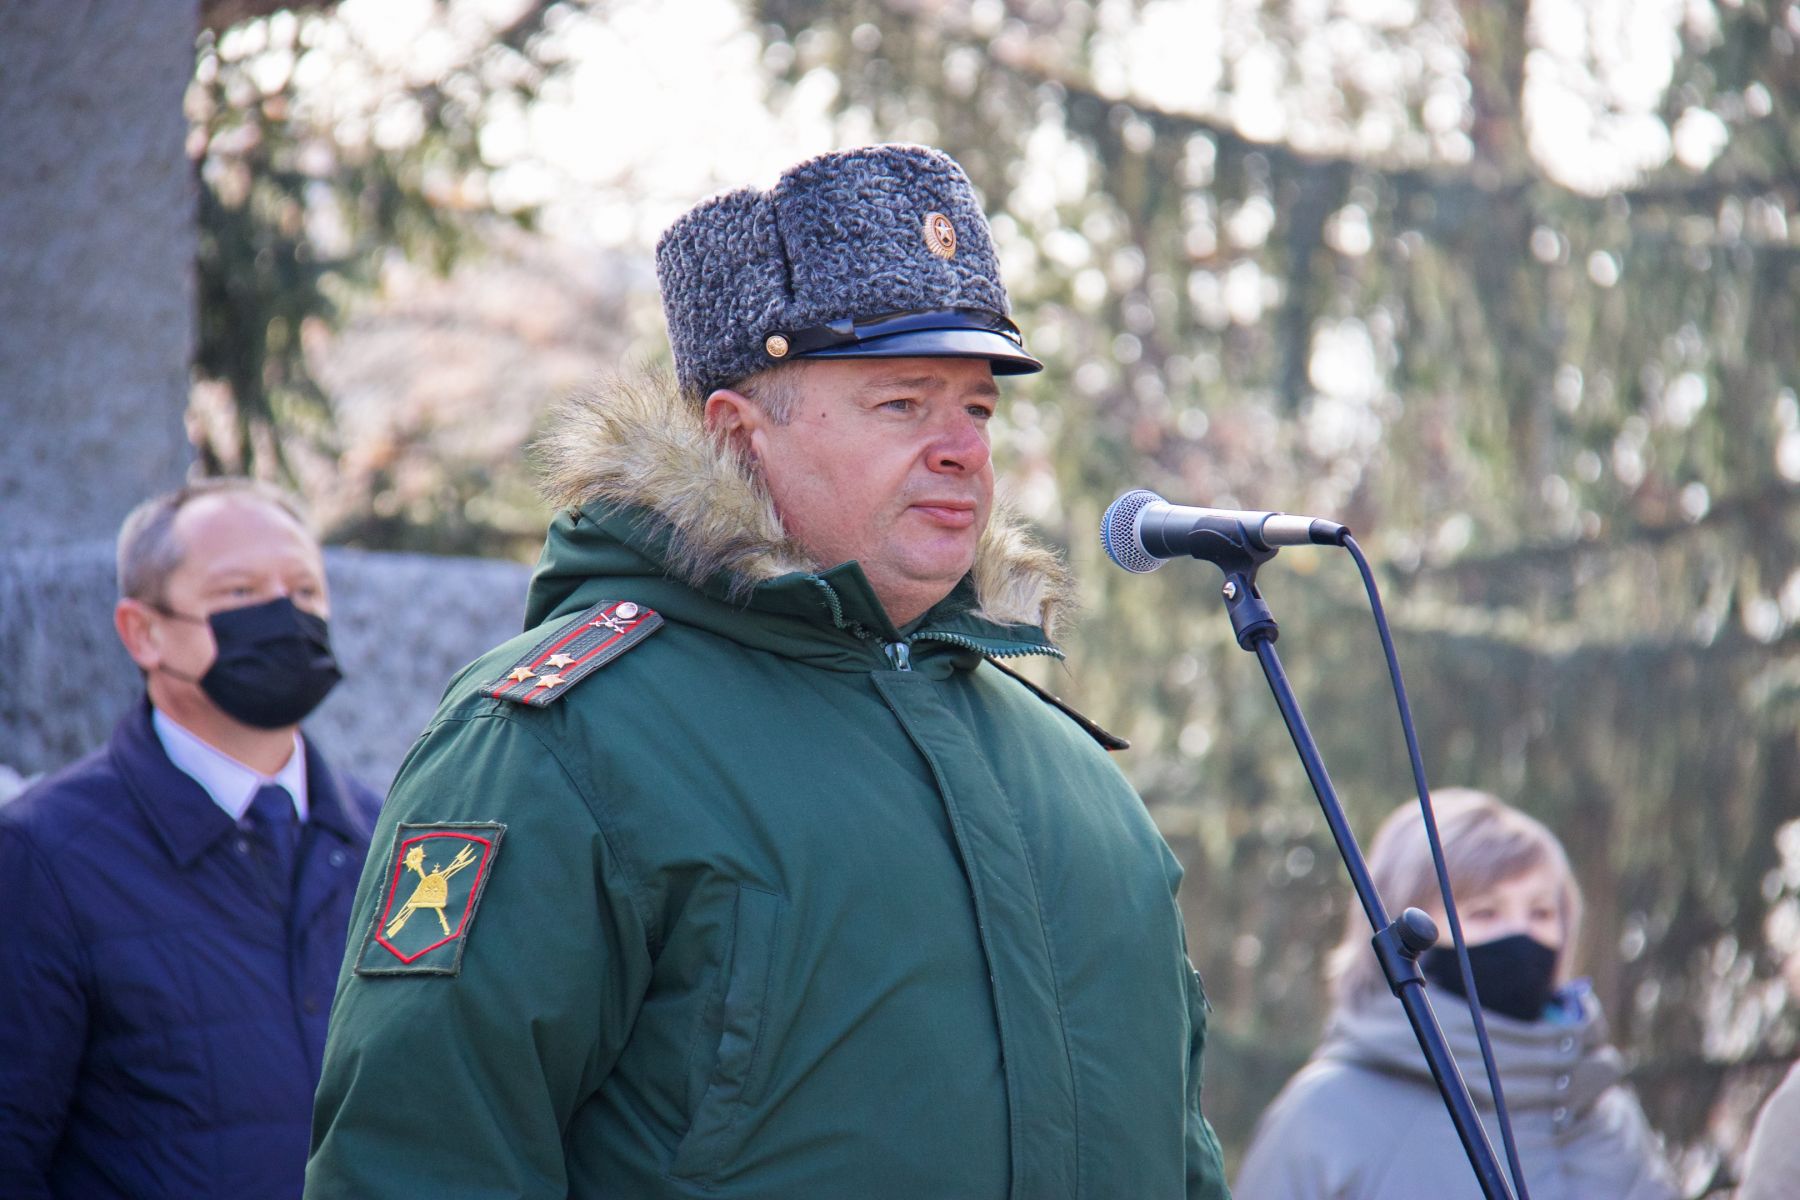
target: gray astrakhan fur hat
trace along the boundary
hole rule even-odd
[[[792,166],[769,191],[745,188],[714,196],[687,212],[665,231],[656,247],[657,269],[681,391],[695,401],[767,368],[802,358],[927,356],[985,358],[997,375],[1039,371],[1011,320],[988,225],[961,166],[940,151],[917,145],[879,145],[826,154]]]

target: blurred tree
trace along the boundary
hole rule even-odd
[[[1775,833],[1800,817],[1800,424],[1796,241],[1800,5],[1774,0],[1662,6],[1497,5],[1468,0],[1229,0],[1211,5],[1125,0],[758,0],[769,65],[789,83],[830,75],[846,137],[917,138],[949,149],[986,193],[1022,323],[1048,371],[1016,389],[1002,434],[1008,475],[1025,509],[1070,547],[1091,587],[1094,613],[1072,648],[1068,689],[1135,737],[1128,767],[1187,860],[1196,956],[1219,1010],[1210,1101],[1227,1140],[1242,1139],[1260,1106],[1310,1048],[1324,1005],[1316,974],[1349,892],[1259,674],[1211,608],[1211,568],[1175,566],[1148,580],[1106,571],[1091,534],[1101,508],[1127,483],[1206,503],[1274,505],[1341,516],[1360,531],[1384,578],[1434,780],[1490,787],[1544,817],[1566,838],[1593,901],[1588,960],[1658,1122],[1703,1180],[1767,1057],[1791,1052],[1796,1030],[1771,981],[1770,914],[1794,903],[1800,864],[1780,857]],[[1411,787],[1355,572],[1339,561],[1290,553],[1262,582],[1288,633],[1283,652],[1358,828],[1367,832]]]
[[[398,257],[443,271],[497,236],[496,224],[530,228],[535,210],[496,193],[480,132],[497,111],[528,104],[561,66],[549,29],[589,7],[585,0],[523,0],[497,24],[469,7],[440,2],[437,38],[401,63],[357,41],[351,26],[332,18],[330,4],[280,4],[267,0],[218,0],[207,5],[188,106],[200,182],[199,329],[190,430],[205,472],[250,471],[293,478],[292,449],[311,445],[329,461],[339,453],[333,414],[309,357],[354,294],[376,286],[384,266]],[[408,534],[389,523],[389,540],[416,547],[469,552],[514,550],[506,531],[491,537],[480,523]],[[481,488],[472,478],[444,500],[447,509]],[[427,530],[441,524],[432,513],[422,522]]]

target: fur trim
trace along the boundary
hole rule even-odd
[[[737,594],[784,574],[821,570],[786,534],[767,492],[740,456],[705,434],[696,406],[683,399],[667,377],[616,378],[562,402],[551,416],[550,431],[534,446],[544,497],[557,508],[597,503],[646,510],[669,535],[666,568],[671,576],[698,587],[724,573]],[[978,604],[977,616],[996,623],[1038,625],[1050,635],[1074,614],[1074,585],[1058,553],[1039,542],[1004,504],[996,502],[972,571]]]
[[[670,533],[667,569],[671,575],[696,586],[727,573],[736,591],[790,572],[814,570],[814,564],[785,534],[770,498],[731,449],[706,435],[694,406],[680,399],[665,379],[612,379],[598,390],[571,395],[551,416],[552,431],[536,444],[544,495],[556,508],[600,503],[641,508],[653,514]]]
[[[1059,553],[1036,538],[1009,505],[997,498],[980,544],[972,573],[978,603],[977,616],[1002,624],[1026,624],[1040,626],[1052,640],[1074,617],[1078,608],[1076,585]]]

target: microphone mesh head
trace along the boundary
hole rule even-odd
[[[1162,502],[1162,498],[1149,490],[1139,489],[1120,495],[1106,511],[1101,522],[1101,539],[1106,554],[1117,565],[1132,573],[1148,573],[1164,565],[1164,560],[1151,555],[1144,549],[1138,530],[1138,520],[1142,510],[1151,504]]]

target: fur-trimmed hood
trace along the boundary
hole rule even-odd
[[[666,539],[662,565],[671,576],[700,589],[724,580],[728,593],[742,597],[759,584],[796,573],[815,573],[832,565],[813,561],[785,532],[768,493],[744,459],[705,433],[698,410],[664,376],[614,380],[562,402],[552,418],[550,431],[535,447],[545,497],[557,508],[600,506],[647,512]],[[1038,541],[1010,509],[997,499],[971,572],[978,618],[1001,624],[1038,626],[1050,638],[1073,617],[1075,588],[1061,556]]]

